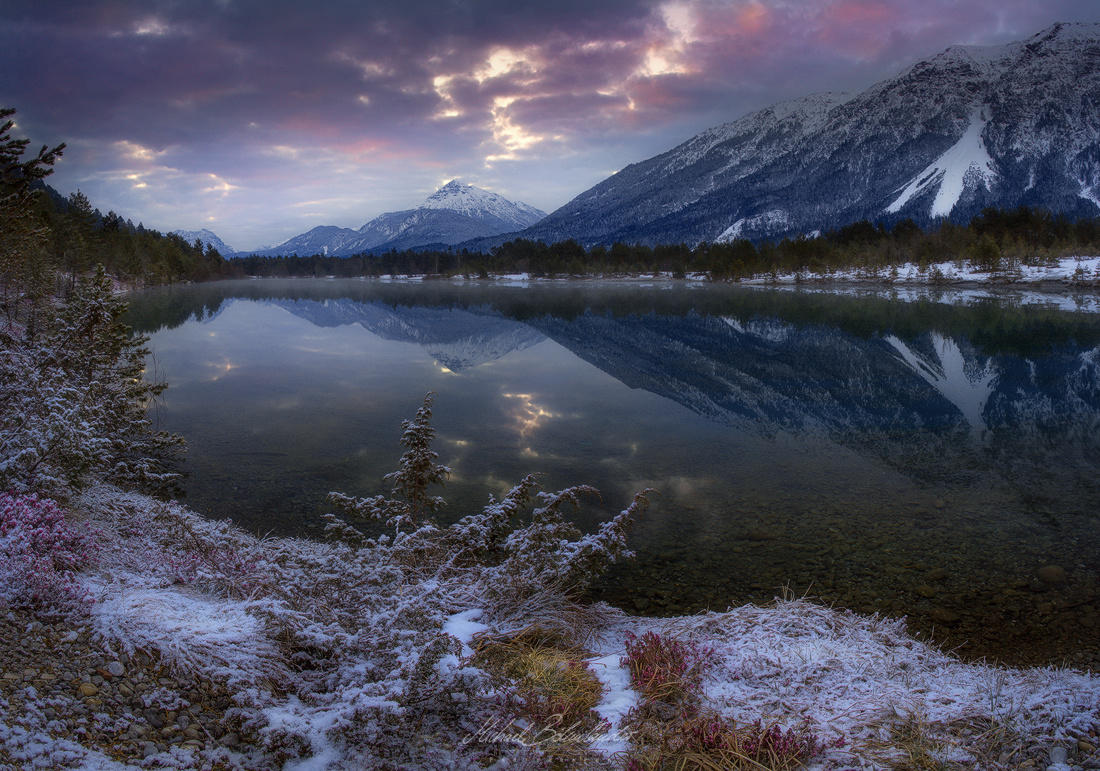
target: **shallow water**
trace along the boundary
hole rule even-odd
[[[584,529],[627,504],[634,490],[652,486],[661,494],[633,533],[638,559],[615,568],[594,594],[634,612],[673,613],[769,600],[783,591],[809,595],[824,603],[908,617],[911,628],[965,654],[1018,663],[1100,664],[1100,526],[1100,316],[1065,311],[1066,297],[1021,308],[1008,297],[950,303],[932,295],[903,302],[879,295],[850,296],[716,286],[561,283],[528,287],[468,284],[267,280],[151,290],[134,297],[130,323],[151,335],[152,372],[171,384],[156,412],[160,427],[183,434],[188,442],[186,499],[193,508],[261,532],[316,535],[328,490],[364,495],[384,491],[381,478],[399,457],[399,427],[429,391],[435,392],[436,448],[454,472],[443,493],[450,503],[444,517],[457,518],[535,470],[548,490],[584,482],[603,494],[576,517]]]

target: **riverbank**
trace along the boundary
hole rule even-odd
[[[592,671],[605,688],[596,708],[608,731],[572,740],[589,744],[585,766],[620,767],[632,748],[624,719],[641,698],[621,661],[628,638],[653,632],[707,653],[701,686],[704,708],[741,726],[760,720],[811,734],[829,748],[812,761],[815,768],[887,768],[916,753],[954,768],[1100,768],[1100,676],[1056,668],[1017,670],[962,662],[906,635],[903,622],[831,609],[798,600],[669,619],[630,616],[607,606],[579,608],[541,594],[511,608],[491,607],[468,572],[459,586],[438,576],[378,573],[369,553],[343,545],[279,538],[259,539],[181,507],[99,486],[74,501],[71,525],[94,543],[95,560],[75,576],[87,600],[65,617],[37,617],[15,608],[0,616],[0,768],[205,768],[478,767],[523,767],[534,760],[519,731],[483,731],[485,725],[509,725],[499,682],[494,685],[475,653],[482,641],[505,639],[533,626],[567,622],[579,665]],[[435,738],[423,745],[416,738],[426,731]]]

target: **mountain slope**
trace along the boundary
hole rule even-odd
[[[199,230],[175,230],[171,233],[179,236],[189,243],[199,240],[205,244],[214,247],[224,258],[236,254],[236,250],[229,246],[214,233],[207,229],[201,229]]]
[[[331,226],[322,226],[295,237],[280,245],[256,253],[268,255],[297,254],[301,256],[318,254],[337,256],[451,245],[470,240],[523,229],[541,220],[545,213],[526,204],[513,202],[497,194],[452,180],[430,196],[416,208],[379,215],[356,230]]]
[[[1025,41],[994,47],[954,47],[854,96],[822,94],[778,104],[707,131],[661,155],[630,166],[573,199],[521,236],[552,242],[572,237],[586,244],[625,242],[659,243],[771,238],[836,227],[861,219],[893,221],[908,217],[924,224],[944,215],[964,221],[986,207],[1038,206],[1075,216],[1100,215],[1100,24],[1058,24]]]

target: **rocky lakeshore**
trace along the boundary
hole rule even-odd
[[[224,686],[172,669],[155,653],[111,652],[109,642],[97,637],[79,620],[45,616],[25,610],[12,610],[0,616],[0,704],[3,708],[0,725],[0,769],[49,768],[65,756],[81,763],[94,763],[97,756],[119,762],[121,767],[166,768],[185,766],[200,768],[240,768],[255,738],[242,729],[229,713],[231,702]]]
[[[536,607],[548,598],[527,599],[524,609],[495,607],[467,584],[441,584],[438,578],[381,590],[362,583],[368,553],[294,539],[255,539],[225,523],[212,522],[178,506],[100,486],[79,498],[74,526],[93,534],[100,546],[98,561],[76,577],[91,599],[66,616],[10,606],[0,616],[0,768],[165,769],[515,768],[538,767],[542,747],[525,747],[501,735],[483,743],[483,726],[502,707],[486,675],[483,643],[520,639],[533,624],[561,642],[600,683],[594,710],[604,725],[566,768],[618,768],[642,749],[631,745],[642,697],[625,670],[631,639],[679,640],[708,659],[700,672],[701,707],[732,725],[750,726],[762,717],[821,740],[810,769],[891,768],[913,753],[940,768],[1100,769],[1100,679],[1069,669],[1013,669],[966,663],[907,636],[903,622],[831,609],[796,600],[672,618],[629,616],[611,608]],[[541,626],[567,619],[574,627],[551,633]],[[431,741],[412,740],[426,725],[434,726]],[[358,616],[343,618],[344,608],[357,608]]]

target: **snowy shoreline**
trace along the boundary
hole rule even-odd
[[[401,598],[374,596],[381,588],[362,583],[364,554],[344,547],[294,539],[256,538],[225,522],[215,522],[181,507],[102,485],[83,494],[75,507],[99,549],[99,560],[78,577],[94,600],[83,617],[72,623],[109,657],[152,655],[174,673],[160,697],[171,712],[95,714],[100,735],[67,736],[43,711],[91,701],[78,690],[68,696],[38,694],[32,685],[5,680],[0,695],[0,768],[87,768],[117,771],[141,768],[350,768],[385,757],[385,741],[399,741],[407,694],[417,676],[433,699],[450,694],[433,714],[440,746],[422,748],[423,765],[396,764],[382,767],[477,767],[460,752],[462,739],[478,732],[492,695],[469,655],[477,636],[506,634],[546,614],[537,608],[500,615],[480,597],[431,580],[401,589]],[[889,768],[909,751],[899,737],[916,726],[930,758],[967,767],[1093,768],[1100,764],[1094,748],[1100,731],[1100,675],[1055,668],[1011,669],[961,661],[905,634],[904,622],[827,608],[799,600],[776,601],[775,605],[673,618],[636,617],[603,605],[586,612],[586,662],[607,689],[597,709],[613,729],[593,742],[591,752],[610,768],[620,767],[630,731],[619,732],[626,712],[639,701],[621,661],[626,635],[656,631],[714,651],[703,685],[706,707],[741,724],[764,718],[845,742],[815,759],[812,768]],[[149,719],[167,719],[188,708],[190,683],[215,683],[235,704],[225,714],[241,744],[196,741],[146,742],[135,758],[110,742],[109,730],[127,736]],[[311,667],[288,658],[288,634],[328,651]],[[1000,760],[989,766],[989,738],[998,731]],[[373,603],[374,610],[345,618],[341,607],[354,607]],[[98,699],[112,687],[100,679]],[[500,757],[519,749],[504,745]],[[297,593],[315,597],[300,604]]]

